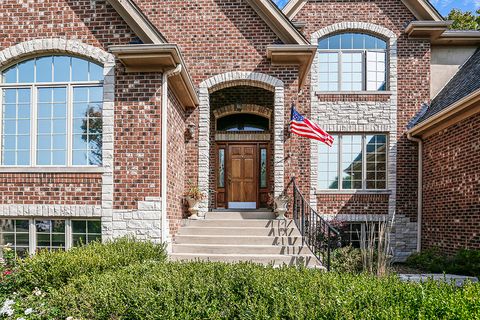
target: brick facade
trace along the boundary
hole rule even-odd
[[[198,184],[205,193],[212,193],[215,171],[213,110],[237,103],[259,105],[271,109],[271,185],[273,193],[291,192],[290,179],[296,177],[300,189],[321,214],[349,216],[397,216],[399,223],[393,239],[399,255],[404,257],[415,248],[417,183],[417,146],[406,139],[406,127],[430,96],[430,45],[428,41],[408,39],[404,32],[405,26],[415,18],[400,0],[352,1],[325,0],[308,2],[292,20],[306,23],[302,33],[315,45],[319,37],[332,33],[356,30],[382,36],[389,44],[389,87],[387,92],[379,94],[326,94],[317,92],[315,82],[317,78],[315,61],[305,85],[298,91],[298,67],[272,65],[266,56],[267,45],[282,43],[278,37],[245,0],[228,0],[165,1],[135,0],[136,4],[169,42],[178,45],[200,97],[199,108],[185,110],[172,91],[168,92],[168,152],[167,199],[161,199],[161,148],[162,76],[161,72],[145,73],[127,73],[120,61],[109,61],[108,46],[138,42],[136,35],[105,0],[74,0],[19,3],[12,0],[2,2],[3,13],[0,17],[0,26],[8,36],[0,40],[0,51],[30,40],[59,38],[89,49],[73,51],[50,48],[51,52],[61,52],[84,56],[104,65],[112,73],[104,80],[110,91],[106,92],[104,129],[110,133],[104,142],[104,152],[112,162],[106,162],[104,172],[7,172],[0,170],[0,205],[15,205],[14,210],[0,211],[2,216],[23,210],[23,205],[34,205],[24,211],[31,215],[63,205],[60,215],[101,216],[106,238],[132,233],[141,238],[161,241],[161,216],[167,217],[170,235],[174,235],[186,214],[183,199],[189,183]],[[380,132],[389,134],[388,187],[387,192],[347,194],[316,191],[316,145],[288,132],[291,103],[303,114],[314,119],[331,132]],[[201,209],[211,209],[214,201],[210,199]],[[167,212],[161,212],[161,201],[167,201]],[[441,228],[429,222],[427,213],[426,228]],[[90,54],[91,48],[98,50],[97,56],[105,55],[106,59]],[[426,184],[425,192],[434,192],[432,184]],[[193,130],[191,138],[184,135],[188,128]],[[76,206],[89,205],[84,213]],[[49,52],[48,46],[33,53]],[[17,61],[25,55],[17,54]]]
[[[443,130],[429,137],[424,140],[423,167],[423,205],[422,228],[422,249],[437,247],[448,253],[453,253],[463,248],[480,249],[480,135],[480,113]]]

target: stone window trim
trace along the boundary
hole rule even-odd
[[[362,98],[362,92],[356,92],[353,94],[346,94],[342,93],[342,99],[349,102],[366,101],[387,101],[390,105],[390,116],[391,120],[389,125],[364,125],[338,126],[332,123],[322,123],[320,117],[321,111],[316,108],[312,108],[311,113],[312,120],[317,121],[327,131],[364,132],[368,131],[373,132],[383,131],[389,134],[387,178],[388,184],[386,189],[390,193],[389,200],[389,215],[394,215],[396,208],[396,179],[397,149],[396,145],[397,137],[397,102],[398,98],[397,87],[397,66],[398,62],[397,53],[397,47],[398,37],[396,33],[385,27],[371,23],[363,22],[346,21],[333,24],[325,27],[311,34],[310,40],[312,45],[318,46],[319,39],[326,36],[344,32],[363,32],[377,36],[386,40],[388,45],[387,51],[388,57],[388,91],[383,92],[379,95],[372,95],[372,92]],[[312,107],[317,103],[323,100],[334,100],[331,92],[325,92],[325,95],[317,93],[311,85],[311,95]],[[311,143],[311,167],[316,169],[318,161],[318,146],[313,140]],[[318,69],[319,57],[316,53],[311,70],[311,84],[318,80]],[[317,208],[317,193],[316,188],[311,188],[310,196],[310,200],[312,207]],[[318,179],[317,170],[311,170],[311,185],[316,187]],[[389,99],[383,99],[389,96]]]
[[[102,49],[102,48],[87,44],[76,39],[52,38],[35,39],[22,42],[0,51],[0,70],[5,69],[17,62],[28,58],[40,55],[53,54],[64,54],[82,57],[93,61],[103,66],[103,74],[104,78],[103,85],[103,97],[102,118],[103,126],[102,149],[102,203],[101,207],[102,223],[102,234],[106,240],[110,238],[113,232],[113,185],[114,149],[114,112],[115,90],[115,59],[114,55]],[[66,167],[60,167],[56,169],[63,172],[71,172],[70,167],[67,171],[61,171]],[[23,172],[27,172],[34,169],[26,168]],[[91,170],[98,170],[96,167]]]
[[[283,142],[285,128],[284,119],[285,114],[284,97],[284,84],[281,80],[269,75],[257,72],[243,71],[234,71],[216,75],[203,81],[199,87],[199,96],[200,100],[199,111],[199,154],[198,185],[201,191],[208,195],[209,187],[210,158],[210,104],[209,97],[210,93],[227,87],[247,85],[262,88],[274,92],[274,117],[273,121],[274,149],[274,194],[278,195],[282,193],[284,189],[284,141]],[[204,212],[208,212],[208,198],[200,203],[200,210]]]

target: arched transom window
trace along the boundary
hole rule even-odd
[[[319,77],[318,88],[319,91],[385,91],[387,86],[386,78],[387,72],[387,43],[383,40],[377,37],[371,35],[360,33],[343,33],[320,39],[318,45],[318,53],[319,57],[318,70]]]
[[[6,166],[100,166],[102,162],[102,115],[103,93],[103,67],[92,62],[81,58],[61,55],[48,55],[23,61],[7,69],[2,72],[0,85],[1,95],[0,129],[1,141],[1,165]]]

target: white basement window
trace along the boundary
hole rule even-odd
[[[5,166],[102,166],[102,115],[103,93],[103,67],[84,59],[67,56],[43,56],[21,62],[3,71],[1,75],[0,90],[0,139],[1,143],[0,164]]]
[[[94,241],[101,241],[101,221],[92,219],[87,220],[39,219],[14,219],[0,219],[0,258],[3,246],[9,245],[15,250],[18,256],[23,257],[38,250],[63,250],[78,246],[85,245]]]

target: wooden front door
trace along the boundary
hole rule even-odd
[[[258,187],[257,151],[258,149],[256,144],[241,144],[237,145],[228,145],[228,166],[229,170],[227,172],[228,194],[228,208],[240,208],[244,209],[249,208],[257,209],[258,191],[257,187]]]

